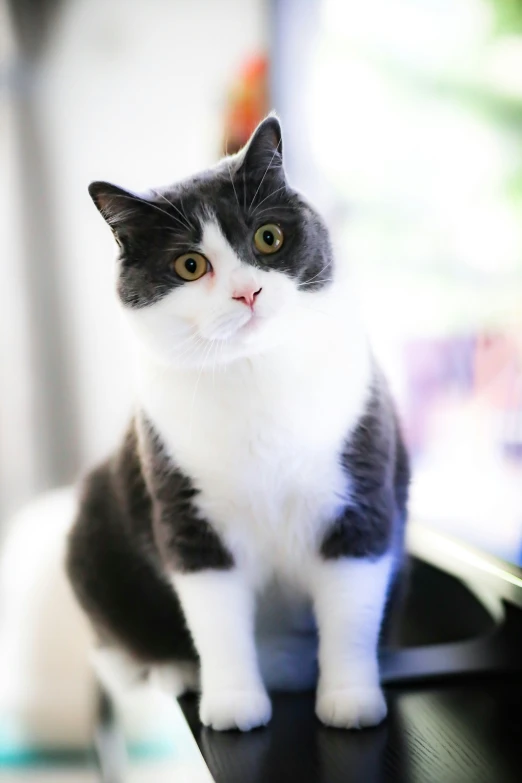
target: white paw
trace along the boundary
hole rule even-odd
[[[265,690],[260,688],[248,690],[226,690],[203,693],[200,705],[200,719],[203,724],[217,730],[238,729],[242,731],[248,731],[254,728],[265,725],[269,722],[272,713],[271,702]]]
[[[316,705],[316,713],[319,719],[326,725],[340,728],[359,729],[377,725],[383,721],[387,713],[387,706],[383,693],[379,686],[370,686],[368,687],[326,688],[318,690]]]

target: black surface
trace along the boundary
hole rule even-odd
[[[419,561],[412,561],[410,587],[403,603],[403,611],[391,621],[391,633],[386,637],[387,645],[380,653],[381,680],[385,684],[403,685],[426,684],[454,677],[496,673],[522,673],[522,612],[508,603],[498,617],[494,618],[463,583],[433,567]]]
[[[493,631],[495,624],[490,614],[461,581],[428,564],[412,558],[409,567],[408,585],[401,612],[395,620],[394,627],[390,640],[393,646],[402,648],[464,641]]]
[[[236,732],[220,733],[201,727],[197,718],[197,699],[182,700],[183,709],[207,764],[217,783],[383,783],[519,783],[522,779],[522,683],[511,678],[504,681],[497,679],[440,686],[427,689],[388,689],[389,718],[381,727],[360,732],[349,732],[322,727],[314,716],[314,694],[274,695],[274,717],[269,727],[246,734]]]
[[[314,693],[273,695],[274,715],[269,727],[246,734],[235,732],[215,732],[198,724],[196,697],[183,697],[181,706],[216,783],[432,783],[522,783],[522,613],[514,607],[506,607],[507,624],[497,630],[491,617],[469,591],[457,580],[422,563],[414,563],[410,588],[401,618],[395,628],[394,643],[415,661],[425,650],[435,650],[439,645],[439,658],[445,665],[460,647],[469,643],[468,656],[473,664],[474,648],[479,658],[484,647],[500,650],[495,666],[484,666],[484,672],[497,670],[495,675],[470,671],[465,675],[420,681],[413,685],[386,686],[389,716],[381,727],[360,732],[349,732],[323,727],[314,715]]]

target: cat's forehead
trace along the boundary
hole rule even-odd
[[[226,220],[235,215],[241,215],[244,219],[253,217],[254,212],[262,200],[267,209],[275,208],[283,203],[288,196],[289,190],[269,168],[263,172],[249,170],[241,166],[241,160],[234,156],[221,160],[213,167],[161,190],[162,197],[178,205],[187,214],[191,213],[200,219],[205,220],[209,212],[220,220]]]
[[[290,203],[291,198],[285,186],[281,187],[280,181],[274,181],[270,171],[254,177],[250,172],[244,171],[231,160],[225,159],[211,169],[181,181],[170,187],[155,191],[155,203],[174,218],[165,228],[190,244],[201,247],[205,227],[210,224],[216,227],[234,251],[247,262],[254,262],[251,246],[253,232],[260,222],[285,222],[288,226],[296,221],[298,215]]]

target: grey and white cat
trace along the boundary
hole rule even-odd
[[[204,172],[170,187],[139,196],[104,182],[90,185],[90,194],[120,245],[117,288],[122,308],[135,336],[138,407],[120,450],[87,477],[69,544],[66,566],[74,591],[96,630],[99,645],[96,657],[100,677],[111,685],[118,672],[130,681],[161,672],[175,692],[201,687],[200,718],[212,728],[250,730],[271,720],[271,702],[266,688],[306,688],[317,683],[317,715],[326,725],[353,728],[375,725],[387,715],[379,680],[377,648],[386,602],[401,561],[409,475],[408,460],[386,384],[369,351],[341,258],[334,256],[327,227],[315,210],[285,180],[280,123],[271,115],[258,127],[245,149]]]

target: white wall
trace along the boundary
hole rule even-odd
[[[28,327],[24,293],[25,283],[21,261],[20,216],[17,211],[16,144],[14,128],[13,108],[7,87],[11,74],[8,70],[8,64],[13,61],[14,45],[8,22],[6,5],[0,1],[0,51],[3,57],[3,80],[0,92],[0,336],[0,511],[11,511],[18,502],[25,499],[33,486],[37,484],[37,470],[31,413],[31,369],[27,360],[30,337]]]
[[[60,223],[58,234],[61,298],[65,302],[68,346],[74,366],[72,393],[80,407],[80,454],[84,467],[103,457],[113,447],[129,415],[131,398],[127,357],[113,292],[113,240],[87,195],[87,184],[94,179],[106,179],[136,189],[169,183],[212,162],[219,152],[222,130],[222,111],[228,86],[245,57],[262,49],[265,35],[264,0],[70,0],[64,7],[49,47],[49,55],[41,73],[40,114],[52,176],[52,202]],[[25,485],[13,492],[3,485],[4,508],[13,508],[32,490]],[[3,436],[3,452],[9,452],[9,440]]]

